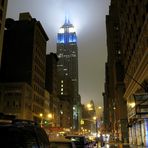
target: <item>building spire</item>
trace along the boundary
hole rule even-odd
[[[64,25],[68,25],[71,24],[69,20],[69,17],[67,16],[65,16],[65,21]]]

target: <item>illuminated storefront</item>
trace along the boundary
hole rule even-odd
[[[129,143],[132,144],[139,145],[143,145],[147,147],[148,145],[148,93],[138,93],[140,94],[135,94],[129,99],[128,100],[128,117],[129,125],[128,123],[129,131]]]

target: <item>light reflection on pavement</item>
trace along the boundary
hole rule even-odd
[[[145,148],[141,146],[131,146],[128,144],[117,143],[111,144],[105,144],[105,146],[103,147],[101,147],[99,143],[98,142],[98,147],[93,147],[95,148]]]
[[[101,147],[99,143],[98,142],[98,147],[95,148],[134,148],[135,147],[131,147],[127,144],[105,144],[105,146],[103,147]]]

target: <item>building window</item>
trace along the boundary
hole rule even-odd
[[[2,0],[1,2],[2,8],[4,5],[4,0]]]
[[[148,4],[146,4],[146,12],[148,12]]]
[[[13,101],[13,107],[15,107],[15,101]]]
[[[0,12],[0,20],[2,20],[3,13],[1,9]]]
[[[8,100],[7,102],[7,106],[8,108],[10,104]]]
[[[145,20],[145,14],[143,14],[142,19],[143,17],[143,23]]]

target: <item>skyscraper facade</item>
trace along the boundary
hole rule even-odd
[[[124,142],[124,141],[128,141],[128,134],[127,121],[126,102],[123,97],[124,91],[124,81],[123,83],[124,75],[124,70],[122,60],[121,44],[120,35],[119,14],[116,0],[112,0],[111,3],[109,10],[109,15],[106,16],[106,21],[107,41],[107,49],[108,53],[106,67],[106,77],[105,90],[106,92],[104,102],[105,110],[106,114],[104,120],[105,118],[105,122],[107,130],[113,134],[111,135]]]
[[[45,32],[40,22],[33,18],[31,16],[28,12],[24,13],[20,13],[18,22],[12,19],[7,19],[6,22],[5,27],[6,27],[4,35],[4,40],[1,66],[0,75],[0,81],[2,84],[9,83],[14,84],[12,83],[17,83],[17,88],[12,85],[11,86],[12,89],[16,89],[16,91],[12,91],[16,94],[15,92],[19,89],[18,83],[24,82],[28,84],[24,87],[21,85],[22,89],[19,92],[24,89],[23,88],[28,88],[28,92],[32,93],[29,98],[30,98],[31,106],[28,108],[31,108],[32,112],[32,120],[40,120],[40,116],[39,115],[40,113],[44,113],[44,103],[45,99],[44,95],[45,91],[45,85],[46,63],[46,43],[48,39],[48,37]],[[14,106],[13,104],[18,104],[18,98],[17,101],[12,92],[9,95],[11,95],[14,100],[11,105],[10,103],[7,104]],[[3,101],[5,103],[5,99],[7,98],[10,100],[12,100],[8,95],[4,96]],[[7,107],[7,113],[11,113],[10,108],[11,107]],[[23,106],[27,107],[29,105],[23,103]],[[29,119],[31,118],[25,117],[24,116],[25,119]],[[24,111],[28,110],[24,107]],[[18,113],[17,113],[19,118],[23,117],[20,117]],[[26,94],[27,97],[30,94]],[[22,107],[23,108],[21,104],[20,107]]]
[[[105,101],[110,105],[106,105],[105,111],[109,111],[109,120],[110,122],[109,127],[114,134],[114,136],[125,142],[129,141],[130,144],[148,146],[148,127],[147,129],[148,122],[147,118],[148,116],[148,112],[147,108],[148,104],[148,39],[148,0],[121,0],[123,1],[115,0],[111,0],[111,2],[109,14],[106,18],[107,36],[108,60],[106,67],[106,82],[105,86],[106,92]]]
[[[63,26],[61,27],[57,36],[57,53],[59,60],[57,67],[58,65],[58,70],[62,84],[61,83],[62,88],[60,90],[60,94],[61,96],[68,92],[66,89],[69,88],[66,86],[65,88],[64,81],[65,79],[69,80],[70,79],[73,86],[73,94],[71,99],[73,103],[73,123],[74,129],[77,129],[78,127],[78,109],[79,100],[78,89],[79,91],[78,84],[78,55],[77,38],[76,33],[73,26],[68,19],[65,19],[65,22]],[[68,85],[67,82],[66,85]]]

